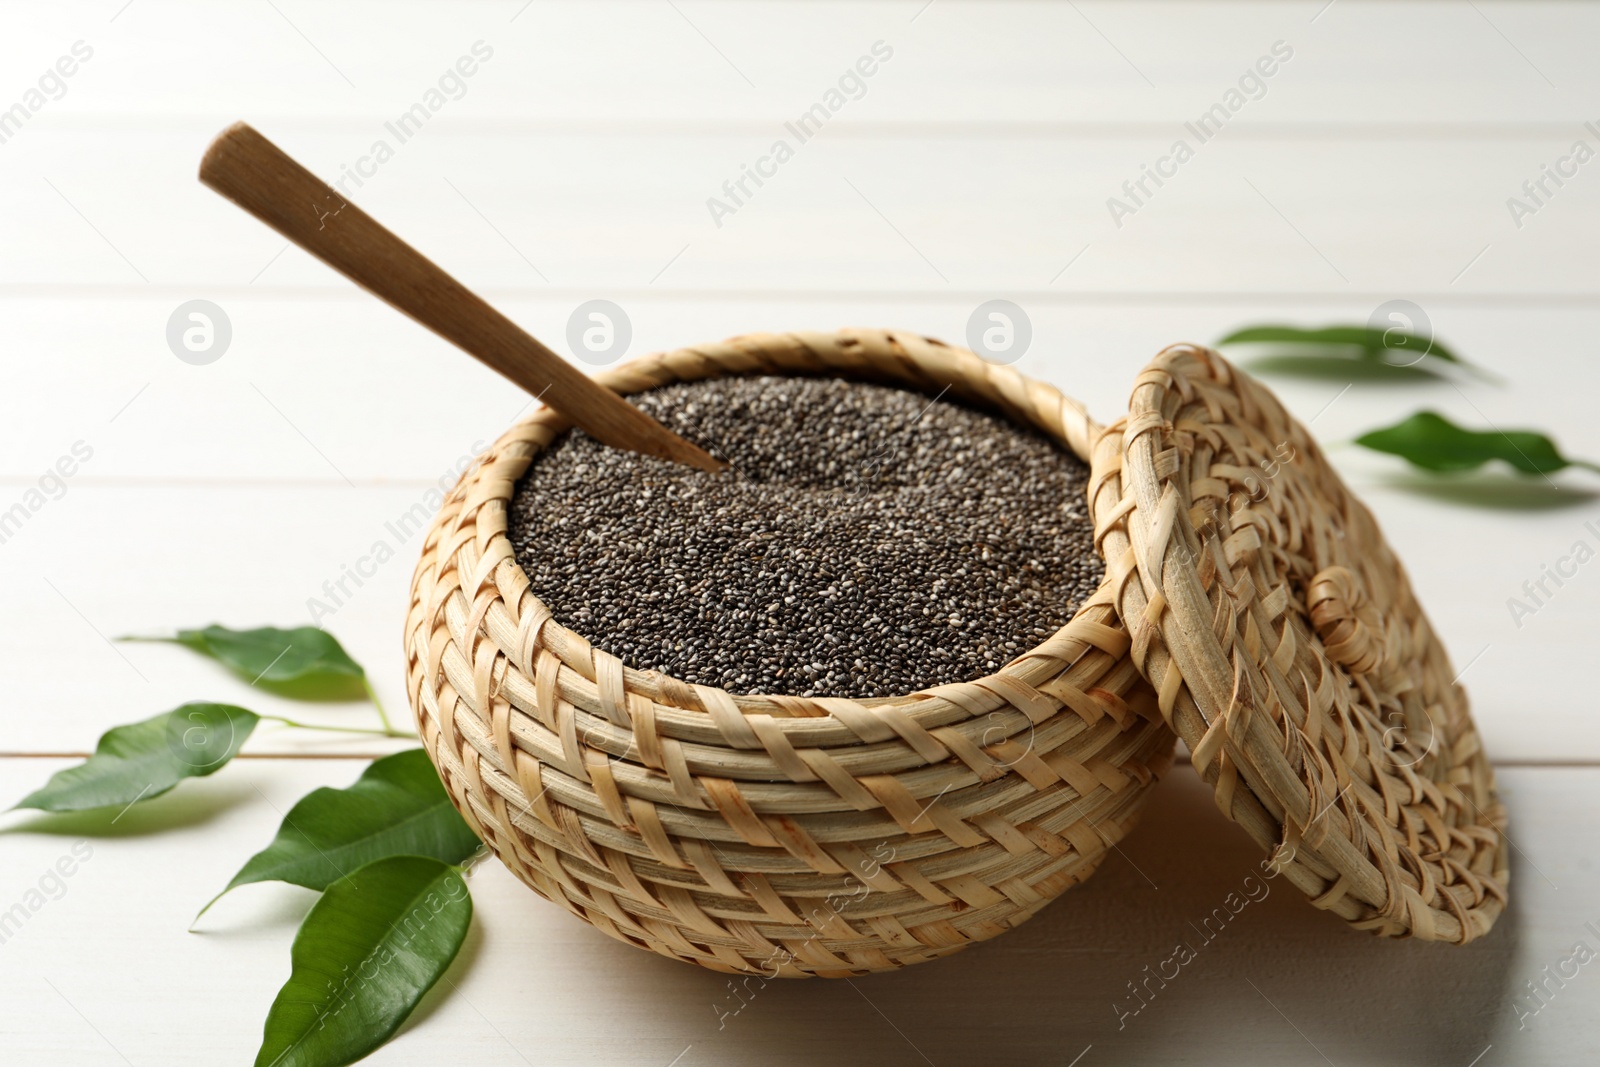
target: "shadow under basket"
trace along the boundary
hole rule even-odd
[[[555,621],[515,558],[506,530],[511,496],[535,456],[571,424],[546,408],[509,429],[453,489],[429,533],[414,578],[405,634],[409,692],[424,743],[460,812],[507,867],[535,891],[622,941],[714,970],[775,976],[846,976],[895,968],[947,955],[1015,927],[1091,873],[1133,825],[1153,783],[1170,766],[1175,739],[1134,661],[1109,579],[1062,629],[991,676],[879,700],[736,694],[632,668]],[[598,377],[621,394],[727,375],[826,375],[952,395],[1037,430],[1088,463],[1103,430],[1058,390],[964,351],[910,334],[856,330],[755,336],[644,357]]]

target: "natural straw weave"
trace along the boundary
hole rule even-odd
[[[512,487],[567,423],[543,409],[508,431],[455,488],[430,531],[415,576],[405,634],[410,694],[423,740],[458,808],[503,862],[530,887],[620,940],[716,970],[786,976],[848,976],[940,957],[1015,927],[1092,871],[1131,827],[1149,788],[1170,763],[1174,740],[1131,658],[1106,585],[1056,634],[989,677],[882,700],[744,696],[631,669],[554,620],[514,558],[506,530]],[[1060,391],[966,352],[912,335],[865,331],[762,335],[647,357],[600,376],[620,393],[729,374],[825,374],[949,393],[1003,412],[1087,458],[1099,428]]]
[[[1506,904],[1508,852],[1492,774],[1450,662],[1369,511],[1349,493],[1303,426],[1291,419],[1268,390],[1207,349],[1176,345],[1160,354],[1138,378],[1127,418],[1098,440],[1092,489],[1099,541],[1134,639],[1133,655],[1159,692],[1162,713],[1191,748],[1194,765],[1215,787],[1217,805],[1274,854],[1275,865],[1320,906],[1375,934],[1464,943],[1487,932]]]

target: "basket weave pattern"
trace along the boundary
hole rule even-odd
[[[1133,655],[1158,691],[1162,713],[1189,745],[1195,767],[1214,785],[1219,806],[1273,853],[1277,866],[1319,906],[1377,934],[1464,943],[1487,932],[1505,906],[1509,856],[1492,773],[1449,660],[1369,511],[1349,493],[1308,434],[1263,387],[1208,350],[1174,345],[1140,375],[1127,418],[1099,439],[1091,495],[1100,543],[1134,638]]]
[[[568,427],[558,414],[543,409],[510,429],[452,491],[425,542],[405,628],[409,692],[422,737],[456,806],[501,860],[528,886],[619,940],[716,970],[780,976],[848,976],[940,957],[1014,927],[1090,873],[1131,827],[1149,788],[1170,763],[1174,739],[1129,655],[1130,640],[1115,614],[1109,581],[1058,632],[990,677],[881,700],[738,695],[631,668],[555,621],[516,561],[505,531],[512,490],[537,453]],[[935,341],[880,330],[752,336],[640,359],[600,377],[620,394],[727,374],[825,374],[949,393],[999,410],[1086,458],[1100,432],[1079,406],[1054,389]]]

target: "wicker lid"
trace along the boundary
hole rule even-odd
[[[1312,896],[1312,903],[1377,934],[1464,943],[1487,932],[1505,906],[1508,862],[1503,809],[1457,676],[1370,512],[1349,492],[1304,427],[1290,417],[1270,391],[1209,350],[1180,344],[1163,351],[1137,378],[1128,415],[1097,443],[1092,494],[1099,542],[1117,586],[1120,612],[1134,635],[1134,659],[1159,692],[1162,713],[1191,749],[1194,766],[1214,786],[1219,808],[1272,852],[1272,868]]]

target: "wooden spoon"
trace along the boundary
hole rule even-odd
[[[723,470],[727,465],[677,435],[554,353],[409,245],[329,187],[250,126],[241,121],[216,137],[200,162],[200,180],[336,270],[534,394],[605,445],[651,455],[709,471]]]

